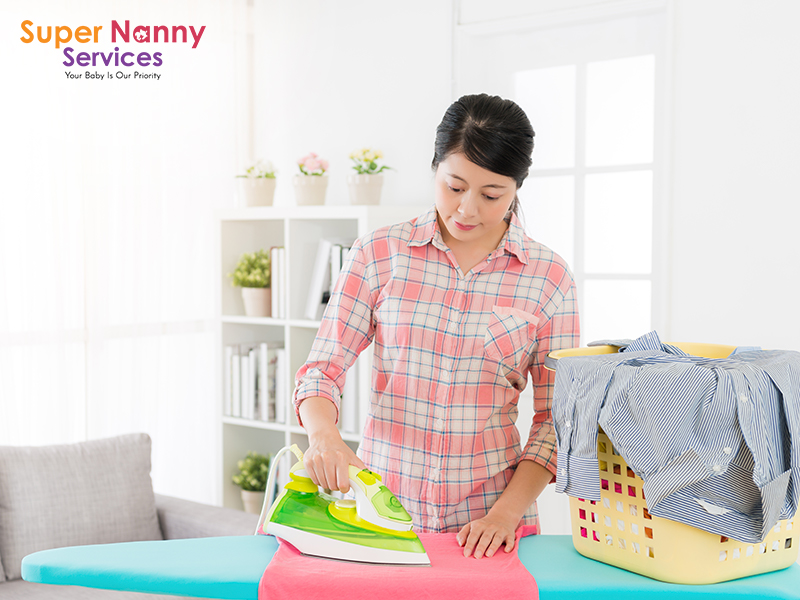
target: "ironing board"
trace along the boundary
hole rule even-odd
[[[24,580],[41,583],[75,585],[97,588],[233,600],[257,600],[258,584],[278,545],[272,536],[237,536],[70,547],[38,552],[25,557],[21,565]],[[536,535],[519,540],[519,559],[535,578],[542,600],[598,600],[605,598],[616,600],[675,600],[693,597],[704,600],[728,600],[737,598],[800,599],[800,565],[795,564],[784,570],[718,584],[693,586],[663,583],[585,558],[574,550],[571,535]]]

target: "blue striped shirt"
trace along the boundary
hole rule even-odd
[[[616,450],[643,481],[649,513],[744,542],[760,542],[779,519],[790,518],[797,510],[800,486],[800,353],[787,351],[744,351],[722,360],[690,356],[659,341],[655,331],[629,344],[624,353],[560,359],[556,374],[553,411],[558,446],[556,491],[590,500],[600,500],[600,484],[596,452],[598,424],[609,437]]]

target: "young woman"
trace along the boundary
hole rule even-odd
[[[377,471],[410,514],[418,531],[455,532],[466,556],[492,556],[502,544],[511,552],[519,524],[539,524],[535,499],[554,478],[556,460],[555,439],[550,410],[553,376],[542,366],[548,351],[578,346],[579,328],[574,282],[564,259],[526,235],[517,218],[517,192],[530,168],[534,132],[525,114],[514,102],[483,94],[462,97],[450,106],[438,128],[432,165],[435,175],[435,207],[414,220],[377,230],[356,241],[336,285],[306,364],[298,372],[294,401],[297,413],[310,438],[304,464],[314,482],[328,489],[349,490],[348,465]],[[358,457],[343,441],[336,427],[340,397],[348,367],[371,342],[374,346],[372,394]],[[520,391],[525,388],[529,373],[533,382],[535,416],[526,448],[522,449],[515,424]]]

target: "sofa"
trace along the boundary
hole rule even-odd
[[[145,434],[130,434],[72,444],[35,447],[0,446],[0,598],[27,600],[47,599],[124,600],[151,600],[177,597],[31,583],[21,580],[21,561],[27,554],[57,547],[137,541],[254,534],[258,516],[235,510],[206,505],[153,493],[151,476],[151,439]]]

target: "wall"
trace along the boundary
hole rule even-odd
[[[739,344],[800,350],[800,321],[797,317],[797,299],[800,292],[800,248],[797,243],[797,224],[800,217],[796,178],[800,155],[800,77],[800,47],[795,26],[800,20],[800,3],[783,1],[677,0],[675,4],[674,51],[674,117],[671,282],[670,339]]]
[[[397,169],[387,172],[382,200],[383,204],[423,204],[433,202],[431,166],[435,129],[450,102],[451,3],[419,0],[387,3],[358,0],[343,2],[298,2],[290,0],[263,0],[255,6],[255,156],[273,160],[279,169],[275,204],[290,204],[293,200],[290,176],[297,173],[296,159],[313,151],[330,161],[328,203],[347,204],[346,174],[352,173],[348,153],[365,146],[379,148],[385,154],[385,163]]]

